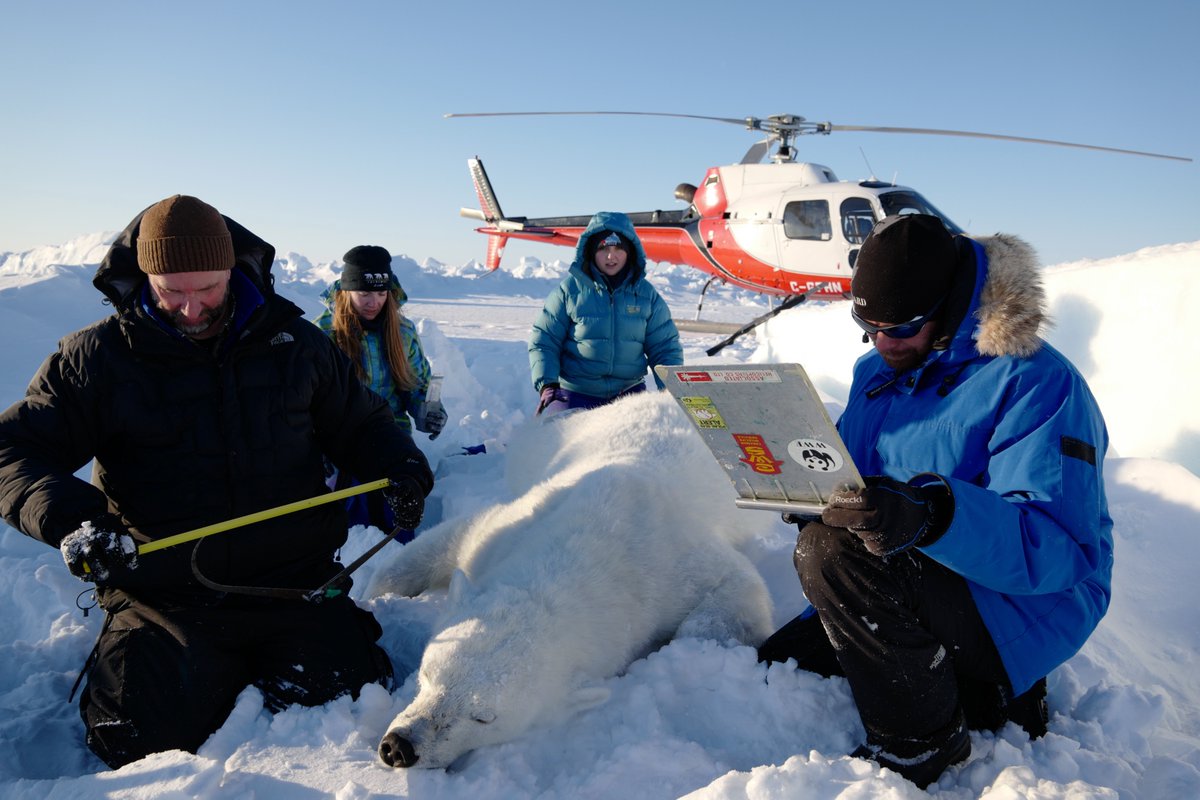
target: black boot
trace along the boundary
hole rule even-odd
[[[850,756],[870,760],[899,774],[922,789],[935,782],[948,767],[966,760],[971,751],[971,745],[964,717],[960,711],[946,727],[925,738],[911,739],[894,737],[886,740],[868,735],[868,742],[853,751]]]
[[[758,648],[758,660],[764,662],[784,662],[791,658],[796,659],[798,668],[828,677],[843,674],[835,653],[817,614],[810,607],[806,612],[790,621],[764,641]]]
[[[971,730],[981,730],[998,731],[1008,722],[1008,706],[1007,687],[995,682],[974,679],[970,677],[959,675],[957,679],[959,702],[963,709],[967,726]]]
[[[1037,739],[1046,734],[1048,728],[1047,685],[1047,679],[1043,677],[1023,694],[1009,701],[1008,708],[1008,718],[1022,727],[1028,734],[1031,740]]]

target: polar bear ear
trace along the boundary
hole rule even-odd
[[[578,713],[594,707],[607,701],[611,694],[611,690],[603,687],[596,686],[592,687],[582,687],[573,691],[567,700],[568,710],[572,713]]]
[[[456,604],[473,593],[474,588],[468,576],[460,569],[456,568],[453,572],[450,581],[448,589],[448,599],[450,603]]]

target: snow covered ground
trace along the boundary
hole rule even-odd
[[[194,755],[169,751],[110,772],[85,748],[76,708],[65,699],[100,626],[100,613],[83,614],[87,587],[68,574],[57,552],[0,524],[0,798],[220,798],[361,800],[398,797],[498,799],[527,798],[896,798],[924,796],[922,791],[891,773],[845,755],[861,740],[862,730],[845,681],[756,664],[754,651],[696,639],[674,641],[611,680],[611,700],[561,725],[473,754],[451,772],[389,769],[374,755],[380,736],[413,691],[411,681],[394,694],[369,686],[359,698],[269,715],[257,690],[246,689],[226,724]],[[1200,595],[1194,573],[1200,557],[1200,423],[1193,409],[1200,387],[1192,324],[1200,299],[1200,242],[1148,248],[1118,259],[1057,265],[1046,269],[1054,326],[1047,338],[1082,368],[1106,413],[1113,446],[1104,465],[1117,546],[1111,611],[1084,650],[1049,677],[1050,734],[1032,744],[1018,728],[973,735],[970,761],[949,771],[930,792],[946,798],[1179,798],[1200,796]],[[509,499],[502,481],[506,443],[530,418],[537,399],[529,384],[525,341],[532,319],[563,268],[528,260],[497,273],[398,258],[397,269],[436,372],[445,376],[443,395],[452,420],[438,441],[420,440],[438,474],[425,525]],[[0,404],[12,403],[60,336],[107,314],[90,279],[110,236],[100,235],[0,259]],[[842,304],[795,308],[711,359],[703,353],[720,336],[684,334],[687,363],[803,362],[836,418],[846,395],[852,362],[866,347]],[[772,590],[777,624],[800,612],[804,602],[789,558],[796,532],[771,513],[744,511],[756,535],[749,553]],[[414,599],[386,597],[369,602],[385,629],[384,642],[402,675],[414,668],[442,598],[436,593]],[[333,267],[286,253],[276,265],[277,289],[314,315]],[[687,269],[661,267],[652,278],[680,319],[691,319],[703,277]],[[743,322],[765,310],[763,299],[724,287],[705,298],[705,317]],[[355,528],[343,559],[349,561],[378,537],[374,529]],[[377,563],[369,562],[357,579],[360,592]],[[487,453],[463,456],[463,448],[482,443]]]

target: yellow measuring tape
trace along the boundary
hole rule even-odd
[[[268,509],[149,542],[137,546],[139,555],[163,549],[228,530],[352,496],[388,486],[390,482],[386,477],[372,482]]]
[[[253,513],[138,545],[137,552],[141,555],[202,538],[221,532],[319,505],[333,502],[362,493],[387,487],[391,481],[387,478],[382,478],[374,481]],[[85,562],[84,568],[87,573],[91,571]]]

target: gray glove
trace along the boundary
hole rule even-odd
[[[418,406],[415,416],[415,426],[418,431],[430,434],[430,440],[436,439],[444,427],[447,420],[447,414],[443,405],[439,399],[431,402],[423,402]]]
[[[885,476],[869,476],[864,478],[865,488],[837,491],[832,494],[822,516],[824,525],[848,529],[860,538],[867,550],[876,556],[885,557],[916,547],[929,546],[938,540],[946,530],[953,515],[953,499],[945,482],[916,486],[903,483]]]
[[[127,529],[114,514],[101,514],[95,520],[83,522],[79,528],[62,539],[60,547],[65,563],[72,574],[84,581],[100,583],[108,582],[114,575],[134,569],[137,565],[137,546]]]

